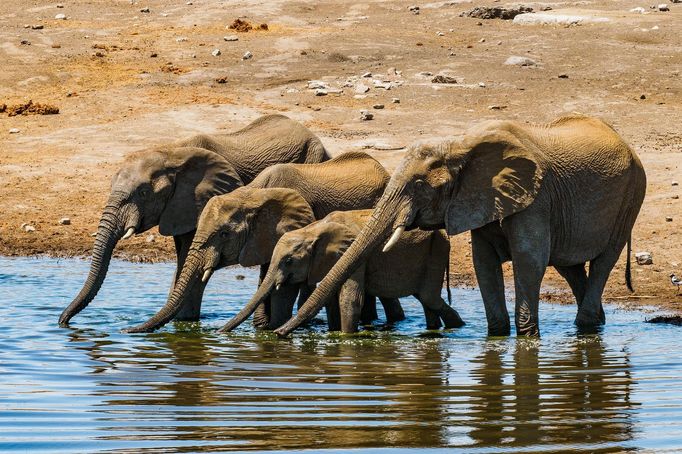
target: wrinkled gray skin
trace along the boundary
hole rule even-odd
[[[486,311],[489,335],[509,335],[510,321],[505,304],[502,263],[511,260],[513,264],[516,297],[515,322],[518,335],[539,335],[538,304],[541,282],[547,265],[553,265],[568,282],[578,302],[577,326],[582,329],[593,329],[605,322],[600,300],[608,277],[630,235],[645,194],[646,177],[639,159],[611,127],[599,120],[578,115],[559,119],[546,126],[531,126],[509,121],[488,121],[469,130],[460,139],[431,146],[419,144],[410,150],[392,177],[370,220],[355,241],[324,279],[295,317],[275,331],[285,336],[311,316],[333,296],[364,259],[390,236],[388,249],[404,228],[445,229],[451,236],[471,229],[473,260]],[[630,283],[629,256],[625,282]],[[585,263],[590,261],[589,274],[585,270]]]
[[[92,301],[104,281],[113,250],[119,240],[134,233],[141,233],[158,225],[160,234],[174,237],[177,256],[176,279],[186,258],[201,211],[211,196],[227,193],[251,181],[262,171],[271,165],[283,162],[314,163],[327,161],[329,158],[320,140],[301,124],[281,115],[265,115],[238,131],[229,134],[201,135],[170,145],[136,152],[128,156],[112,180],[111,195],[103,212],[95,241],[91,266],[86,282],[77,296],[62,313],[59,320],[60,326],[66,326],[72,318]],[[197,286],[176,318],[184,320],[198,320],[203,286]]]
[[[372,207],[381,196],[389,177],[384,168],[375,160],[365,153],[353,152],[338,156],[331,160],[320,164],[283,164],[272,166],[260,174],[252,183],[229,194],[221,195],[210,200],[200,218],[195,236],[186,261],[165,306],[147,322],[128,330],[128,332],[148,332],[159,328],[172,319],[184,304],[196,286],[204,287],[214,269],[236,264],[244,266],[266,265],[270,260],[275,244],[284,232],[302,227],[334,210],[346,210]],[[299,285],[288,285],[272,297],[295,300]],[[260,327],[267,327],[269,314],[266,310],[253,322]],[[280,194],[296,193],[299,198],[287,197],[288,203],[274,203],[274,198]],[[302,207],[303,203],[313,214],[309,216]]]
[[[337,296],[327,306],[327,316],[330,330],[351,333],[357,331],[365,294],[394,298],[413,295],[423,304],[428,329],[439,329],[443,320],[446,328],[462,327],[464,323],[455,310],[445,303],[440,294],[449,259],[449,240],[443,231],[428,232],[416,229],[405,233],[391,250],[384,252],[376,249],[342,286]],[[219,330],[227,333],[240,325],[259,305],[264,304],[269,294],[285,284],[300,283],[315,285],[323,278],[353,241],[371,215],[372,210],[356,210],[344,212],[334,212],[319,221],[297,230],[284,233],[275,247],[267,274],[256,292],[244,309]],[[293,304],[278,307],[273,303],[271,325],[276,328],[291,317]]]

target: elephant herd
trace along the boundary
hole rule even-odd
[[[538,305],[541,282],[547,266],[554,266],[570,285],[578,306],[576,325],[590,329],[606,323],[600,299],[610,273],[627,243],[626,283],[630,289],[630,236],[645,194],[646,178],[640,160],[611,127],[600,120],[582,115],[565,116],[543,126],[506,121],[487,121],[474,126],[455,139],[432,144],[418,143],[410,147],[392,177],[375,159],[363,152],[347,152],[331,158],[318,138],[304,126],[282,115],[265,115],[241,130],[228,134],[196,136],[186,140],[130,154],[112,180],[111,192],[97,231],[90,270],[83,288],[61,315],[58,324],[65,326],[94,299],[106,276],[108,265],[117,242],[157,226],[161,235],[174,236],[178,267],[165,305],[148,320],[126,332],[152,332],[172,320],[199,320],[203,291],[214,270],[231,265],[260,266],[260,283],[249,303],[219,330],[230,331],[252,316],[255,327],[272,330],[284,337],[326,308],[329,329],[355,333],[360,325],[376,319],[376,297],[381,301],[388,323],[404,319],[399,297],[414,296],[423,306],[426,329],[457,328],[465,323],[440,294],[448,273],[449,236],[470,230],[473,262],[487,318],[489,335],[509,335],[511,330],[501,264],[511,260],[514,272],[516,334],[539,335]]]

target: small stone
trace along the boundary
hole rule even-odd
[[[669,8],[667,4],[659,4],[657,7],[658,10],[662,12],[670,11],[669,10]]]
[[[357,84],[356,86],[355,84],[354,90],[356,93],[361,94],[368,92],[370,89],[369,87],[363,84]]]
[[[186,5],[190,6],[194,4],[193,3],[192,1],[188,1],[187,3],[186,1]]]
[[[71,225],[71,221],[70,218],[66,217],[59,219],[59,224],[62,225]]]
[[[374,114],[366,110],[361,110],[360,115],[360,120],[365,121],[373,120],[374,116]]]
[[[220,77],[215,79],[215,81],[219,84],[224,84],[228,82],[228,78],[226,77]]]
[[[645,94],[641,94],[639,99],[641,100],[645,100],[646,99],[646,95]]]
[[[673,221],[673,217],[672,216],[668,216],[665,218],[666,222],[671,222]]]
[[[67,16],[65,14],[61,13],[56,15],[55,14],[55,19],[60,20],[66,20],[67,18]]]
[[[105,56],[104,52],[98,51],[94,53],[95,58],[96,57],[100,57],[100,58]]]
[[[229,42],[239,41],[238,40],[238,36],[234,35],[230,35],[228,36],[224,36],[224,41]]]
[[[154,52],[155,53],[151,53],[150,56],[150,58],[157,58],[158,56],[158,54]]]
[[[457,84],[457,80],[453,77],[444,75],[436,75],[431,81],[432,83],[445,84]]]
[[[679,199],[679,195],[673,195],[671,198],[675,200]]]
[[[155,235],[151,234],[150,234],[146,236],[145,240],[147,243],[151,243],[155,242]]]
[[[507,106],[505,105],[491,105],[487,107],[489,108],[487,109],[492,110],[501,110],[506,109]]]
[[[308,81],[307,88],[310,89],[329,89],[328,84],[322,81],[318,80],[310,80],[312,81]]]
[[[9,133],[12,134],[16,134],[20,133],[20,129],[16,128],[11,128],[10,130],[9,128]]]
[[[235,279],[240,281],[245,279],[245,276],[240,274],[239,274],[235,276]]]
[[[479,82],[478,85],[479,87],[484,88],[486,87],[486,84],[483,82]]]
[[[44,28],[44,25],[40,24],[35,24],[37,25],[31,25],[31,29],[36,30],[40,30]]]
[[[21,229],[26,232],[33,232],[37,229],[32,225],[27,223],[23,223],[21,226]]]
[[[411,5],[413,6],[408,6],[408,11],[412,12],[413,14],[418,15],[420,12],[420,7],[415,5]]]
[[[519,56],[511,56],[505,61],[505,65],[528,66],[533,66],[538,65],[536,61],[527,57]]]
[[[374,103],[373,108],[378,110],[383,109],[385,108],[384,104],[375,104]]]
[[[141,11],[139,12],[144,13],[148,13],[150,12],[150,8],[149,7],[145,7],[139,10]]]
[[[188,38],[184,37],[178,37],[177,39],[176,37],[176,42],[184,42],[188,41]]]
[[[676,181],[672,181],[671,184],[671,186],[677,186],[680,184]]]
[[[642,265],[649,265],[653,264],[653,258],[651,253],[649,252],[639,252],[635,254],[635,257],[637,264]]]
[[[52,43],[51,48],[57,49],[61,48],[61,45],[59,44],[53,44]]]
[[[557,78],[563,79],[567,79],[570,77],[566,74],[561,74],[557,76],[559,77]]]
[[[435,34],[438,36],[445,36],[445,33],[439,31]]]
[[[21,39],[20,44],[25,45],[31,45],[31,42],[27,40],[22,40]]]
[[[252,58],[253,56],[253,54],[249,51],[248,51],[242,56],[242,60],[247,60]]]
[[[326,96],[328,93],[328,91],[320,88],[315,90],[315,95],[318,96]]]
[[[635,13],[644,14],[646,11],[646,9],[642,7],[637,7],[629,10],[630,12]]]
[[[392,98],[392,103],[396,104],[400,103],[400,99],[398,98]]]
[[[481,38],[479,41],[479,43],[483,43],[487,40],[485,38]]]
[[[370,78],[372,77],[372,73],[370,72],[366,72],[360,77],[366,78]]]
[[[221,53],[220,49],[214,49],[211,53],[212,56],[216,57],[221,55]]]
[[[56,8],[60,9],[64,8],[64,5],[60,3],[56,5]]]

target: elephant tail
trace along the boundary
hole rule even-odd
[[[631,272],[631,235],[629,235],[627,243],[627,253],[625,273],[625,277],[626,285],[630,292],[635,292],[632,285]]]

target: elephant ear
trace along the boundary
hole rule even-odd
[[[243,185],[242,181],[233,166],[225,159],[217,153],[202,148],[186,147],[181,147],[166,151],[168,157],[167,165],[174,170],[174,187],[173,192],[161,215],[159,223],[159,231],[161,235],[171,235],[175,236],[189,232],[195,229],[201,212],[208,201],[212,196],[228,193]]]
[[[254,199],[248,201],[249,205],[253,205],[253,212],[249,221],[247,238],[239,256],[239,264],[246,267],[264,264],[270,262],[275,245],[284,233],[304,227],[315,220],[311,207],[296,190],[277,188],[269,188],[267,189],[255,189],[249,194]]]
[[[480,227],[496,220],[500,220],[526,208],[535,200],[541,184],[544,172],[535,150],[530,150],[509,133],[491,135],[475,142],[470,148],[457,178],[457,185],[449,203],[446,220],[447,234],[453,235]]]
[[[316,284],[322,280],[332,268],[354,240],[356,235],[345,225],[335,222],[319,223],[319,233],[312,245],[311,254],[311,260],[308,278],[308,284],[312,285]]]

